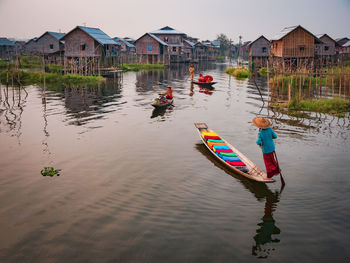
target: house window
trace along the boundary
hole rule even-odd
[[[152,51],[152,45],[149,45],[148,47],[148,51]]]
[[[303,52],[304,50],[305,52],[305,46],[299,46],[299,51]]]
[[[176,52],[176,47],[173,47],[173,52]]]
[[[53,44],[48,45],[50,46],[50,49],[53,49]]]
[[[262,53],[266,53],[267,52],[267,48],[266,47],[262,47]]]
[[[168,42],[168,37],[166,35],[164,38],[165,43],[166,42]]]
[[[324,51],[328,51],[329,50],[329,46],[324,46]]]
[[[85,51],[86,47],[86,44],[82,44],[81,47],[80,45],[81,51]]]

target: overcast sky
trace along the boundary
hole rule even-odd
[[[60,31],[66,33],[77,25],[84,25],[92,27],[98,27],[111,37],[119,36],[123,38],[127,36],[137,38],[146,33],[167,25],[194,37],[204,40],[208,39],[214,40],[219,33],[224,33],[235,42],[238,42],[238,36],[243,35],[243,41],[255,39],[262,34],[270,38],[279,32],[283,27],[300,24],[315,34],[326,33],[335,38],[345,36],[350,37],[350,0],[200,0],[99,0],[0,0],[0,37],[30,38],[39,36],[46,31]]]

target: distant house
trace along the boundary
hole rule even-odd
[[[156,36],[150,33],[146,33],[138,39],[136,41],[136,47],[137,59],[139,63],[158,64],[168,64],[170,63],[170,59],[168,49],[168,44]]]
[[[241,55],[244,59],[248,59],[249,55],[249,45],[251,42],[252,41],[247,41],[243,43],[241,47]]]
[[[114,37],[113,40],[120,44],[120,52],[129,53],[134,53],[136,52],[136,48],[135,45],[132,44],[125,40],[125,39],[117,37]]]
[[[315,55],[323,62],[321,63],[334,62],[336,61],[336,48],[339,46],[337,42],[327,34],[318,34],[320,35],[316,35],[321,42],[322,43],[315,44]]]
[[[36,44],[37,37],[35,37],[31,39],[26,42],[25,47],[25,54],[30,56],[33,55],[37,55],[37,42]]]
[[[267,67],[270,51],[270,42],[267,38],[262,35],[248,45],[249,62],[249,66],[252,71],[256,70],[262,67]]]
[[[349,60],[350,58],[350,39],[349,41],[343,44],[342,47],[342,56],[344,60]]]
[[[280,33],[271,40],[271,53],[273,57],[275,62],[279,62],[281,66],[288,65],[297,67],[302,64],[306,67],[312,67],[315,55],[315,44],[321,44],[322,42],[313,34],[304,28],[299,25],[297,26],[287,27],[283,29]]]
[[[96,73],[102,65],[111,65],[116,62],[116,58],[119,50],[120,44],[116,42],[101,30],[96,28],[77,26],[61,38],[61,39],[65,44],[64,58],[65,70],[71,72],[77,72],[89,74],[92,73]]]
[[[10,59],[10,57],[14,55],[15,49],[15,44],[13,42],[6,38],[2,37],[1,39],[0,37],[0,58],[5,59]]]
[[[167,26],[162,28],[145,34],[136,40],[136,51],[139,61],[148,61],[148,63],[165,63],[184,62],[187,60],[186,55],[184,51],[184,39],[186,38],[186,34],[170,27]],[[155,45],[153,49],[152,44]]]
[[[124,37],[123,39],[129,43],[135,46],[136,44],[136,39],[128,37]]]
[[[349,41],[350,41],[350,39],[346,37],[341,37],[343,38],[338,38],[334,40],[340,45],[338,46],[342,46]]]
[[[195,62],[195,43],[190,41],[190,40],[185,39],[184,42],[184,52],[186,56],[187,59],[191,62]]]
[[[26,54],[25,53],[25,46],[26,42],[24,41],[15,41],[15,54],[22,55]]]
[[[50,63],[54,63],[63,64],[64,52],[64,42],[61,38],[66,34],[62,33],[54,32],[47,31],[36,40],[36,50],[39,55],[43,55],[48,62]]]

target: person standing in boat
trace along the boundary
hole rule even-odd
[[[191,79],[192,82],[194,78],[194,73],[195,69],[192,63],[189,68],[190,75]]]
[[[253,124],[257,127],[259,128],[259,132],[257,142],[256,140],[257,145],[261,146],[263,154],[264,163],[266,168],[267,176],[269,178],[280,173],[280,169],[278,164],[276,160],[275,147],[274,141],[272,140],[277,138],[277,136],[270,126],[271,126],[270,121],[265,118],[261,117],[257,117],[253,119]]]

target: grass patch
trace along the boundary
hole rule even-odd
[[[220,56],[220,55],[216,57],[216,60],[220,62],[224,62],[225,60],[225,56]]]
[[[164,68],[164,64],[138,64],[134,63],[136,64],[124,64],[122,67],[123,70],[126,71],[136,71],[134,72],[141,70],[163,70]]]
[[[225,72],[226,73],[235,77],[238,79],[244,79],[249,77],[251,73],[250,74],[249,70],[244,67],[242,67],[236,68],[233,67],[226,69]]]
[[[311,100],[303,100],[293,99],[288,103],[273,103],[269,106],[277,110],[281,110],[286,109],[293,111],[304,111],[324,113],[335,115],[339,117],[344,117],[346,112],[350,112],[350,102],[344,99],[340,98],[334,98],[330,99],[323,99],[319,100],[315,99]],[[295,116],[299,116],[299,114],[295,114]]]
[[[104,81],[106,79],[101,76],[84,76],[76,74],[68,74],[64,75],[56,73],[46,73],[46,84],[51,85],[63,84],[68,85],[94,85]],[[41,72],[32,72],[20,71],[20,80],[22,85],[42,85],[44,80],[44,74]],[[12,84],[12,74],[14,78],[14,84],[19,85],[17,80],[18,72],[9,72],[9,79]],[[2,72],[0,75],[1,82],[4,84],[6,83],[6,72]]]
[[[268,68],[267,67],[263,67],[259,69],[258,72],[259,75],[264,77],[268,75],[267,74]]]

